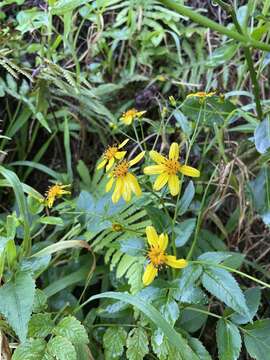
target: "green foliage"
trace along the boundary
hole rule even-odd
[[[269,135],[269,83],[263,80],[269,78],[269,0],[241,5],[218,0],[201,8],[196,2],[165,0],[58,0],[50,0],[45,4],[21,0],[2,0],[0,15],[0,126],[0,299],[1,357],[19,360],[102,360],[106,359],[139,360],[154,358],[161,360],[233,360],[250,357],[261,360],[269,358],[268,282],[267,261],[270,218]],[[71,194],[52,195],[54,203],[49,207],[46,191],[51,184],[68,185]],[[141,113],[128,126],[122,119],[122,113],[130,110]],[[129,184],[125,168],[128,164],[141,189]],[[101,160],[107,160],[116,149],[113,166],[96,169]],[[153,226],[160,237],[150,239],[146,234],[146,226]],[[143,159],[132,167],[129,161],[145,150]],[[122,191],[122,198],[114,204],[112,194]],[[149,177],[147,167],[156,164],[160,163]],[[150,150],[154,150],[171,159],[159,158]],[[116,181],[108,192],[109,179]],[[129,187],[135,190],[129,202]],[[130,140],[121,148],[117,147],[126,139]],[[190,167],[197,168],[197,178]],[[208,337],[216,328],[216,336]]]
[[[28,325],[33,307],[35,288],[35,283],[29,274],[21,272],[14,275],[14,278],[12,279],[0,288],[0,312],[7,320],[10,325],[18,336],[23,343],[26,339]]]
[[[124,350],[124,346],[126,341],[127,334],[125,330],[123,328],[119,327],[116,328],[112,327],[113,328],[108,328],[104,334],[103,339],[103,344],[105,351],[105,358],[108,359],[118,359],[122,354]]]
[[[238,359],[240,354],[241,346],[241,337],[237,326],[230,322],[222,319],[220,319],[217,324],[216,334],[217,338],[217,342],[219,355],[219,360],[231,360]]]
[[[131,360],[143,360],[144,356],[148,353],[149,349],[148,348],[148,338],[146,333],[143,328],[138,327],[134,329],[129,332],[128,337],[126,343],[127,347],[127,351],[126,354],[128,359]]]

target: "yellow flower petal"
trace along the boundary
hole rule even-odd
[[[118,145],[118,149],[120,149],[126,145],[129,140],[130,139],[125,139],[123,142]]]
[[[165,259],[165,263],[171,267],[176,268],[185,268],[188,264],[188,262],[184,259],[176,259],[176,257],[177,256],[167,255]]]
[[[157,163],[160,164],[164,163],[166,160],[167,159],[156,151],[152,150],[151,150],[149,154],[151,159]]]
[[[164,186],[165,186],[168,180],[169,176],[167,173],[163,173],[159,175],[156,180],[153,187],[154,190],[158,191]]]
[[[108,182],[107,182],[105,190],[107,192],[109,192],[111,189],[115,179],[114,179],[112,176]]]
[[[181,173],[187,176],[194,177],[199,177],[200,175],[200,171],[190,166],[184,165],[182,165],[179,170]]]
[[[163,165],[150,165],[152,166],[148,166],[144,168],[144,174],[151,175],[161,174],[165,170],[165,166]]]
[[[111,158],[108,163],[106,167],[106,172],[107,172],[111,169],[114,164],[115,161],[114,158]]]
[[[179,192],[179,179],[177,175],[170,175],[168,181],[168,183],[171,195],[174,196],[176,196]]]
[[[176,143],[172,143],[170,147],[169,154],[169,159],[176,160],[178,160],[179,156],[179,145]]]
[[[102,168],[106,165],[107,161],[107,159],[105,159],[101,161],[97,166],[97,170],[101,169]]]
[[[147,226],[146,229],[147,240],[150,246],[154,246],[159,244],[159,238],[157,233],[154,227],[152,226]]]
[[[147,286],[151,284],[156,276],[158,272],[158,269],[154,267],[152,263],[151,263],[147,265],[144,273],[143,276],[142,280],[144,285]]]
[[[122,178],[118,178],[116,181],[116,183],[114,191],[112,195],[112,201],[113,203],[117,203],[119,200],[122,194],[123,190],[123,182]]]
[[[125,201],[128,202],[130,201],[131,197],[131,189],[130,184],[128,180],[129,179],[124,178],[123,181],[123,190],[122,195]]]
[[[126,151],[117,151],[115,154],[115,158],[119,160],[123,159],[126,153]]]
[[[164,251],[165,251],[168,245],[168,235],[166,234],[162,234],[159,236],[158,243],[158,244],[161,250]]]
[[[136,196],[140,196],[142,193],[142,191],[138,182],[136,178],[133,174],[129,173],[128,173],[126,177],[128,182],[129,182],[130,186],[131,189],[133,193],[135,193]]]
[[[126,116],[123,116],[120,118],[126,125],[130,125],[132,123],[133,117],[134,116],[128,115],[124,115]]]
[[[139,154],[133,159],[129,161],[129,167],[130,167],[136,164],[137,163],[144,157],[145,151],[143,151]]]
[[[147,112],[145,111],[141,111],[136,113],[136,117],[139,118]]]

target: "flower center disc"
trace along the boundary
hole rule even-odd
[[[151,248],[148,252],[148,257],[153,265],[156,267],[160,266],[161,265],[165,262],[165,258],[164,251],[157,246],[153,247],[151,247]]]
[[[118,150],[118,148],[114,146],[109,147],[106,151],[105,150],[104,157],[108,160],[109,160],[114,157],[116,153]]]
[[[175,160],[167,159],[166,163],[165,164],[166,168],[166,172],[171,175],[176,175],[180,168],[180,166],[179,162]]]
[[[120,162],[115,168],[113,172],[113,176],[117,178],[122,177],[123,177],[128,173],[129,165],[127,160],[124,160]]]

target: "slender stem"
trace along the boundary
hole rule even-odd
[[[242,43],[244,47],[245,46],[250,47],[248,46],[266,51],[270,51],[270,45],[261,42],[253,39],[245,35],[239,34],[239,33],[217,23],[204,16],[199,14],[193,10],[172,0],[160,0],[160,2],[182,15],[187,17],[194,21],[194,22],[211,29],[227,36]]]
[[[214,177],[216,173],[217,169],[217,166],[212,174],[210,179],[208,183],[205,191],[203,197],[200,208],[196,226],[195,232],[192,244],[189,251],[187,256],[187,260],[189,260],[192,256],[196,246],[198,238],[199,232],[201,226],[203,215],[203,207],[205,203],[209,187],[212,182],[212,180]]]
[[[270,284],[268,284],[263,281],[256,278],[252,276],[242,272],[238,270],[221,264],[213,263],[205,261],[199,261],[195,260],[197,261],[192,261],[192,263],[203,265],[211,266],[216,267],[227,270],[231,272],[235,273],[243,277],[245,277],[265,287],[270,289]]]
[[[252,58],[252,55],[249,47],[244,47],[244,49],[243,49],[249,71],[252,84],[252,93],[253,91],[256,106],[257,116],[259,120],[262,120],[263,114],[263,113],[260,101],[260,90],[256,72],[254,66]],[[239,34],[244,35],[243,31],[238,21],[237,16],[233,7],[233,6],[229,5],[225,3],[221,0],[215,0],[223,9],[231,15],[234,24]]]

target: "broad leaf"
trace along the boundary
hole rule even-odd
[[[270,319],[260,320],[256,321],[252,324],[248,325],[244,328],[244,340],[247,350],[251,357],[257,360],[269,360],[270,348]]]
[[[42,313],[38,314],[33,314],[29,322],[28,335],[31,338],[44,338],[49,334],[50,334],[54,326],[54,322],[51,318],[51,314],[47,313]]]
[[[243,293],[238,284],[234,278],[227,270],[219,268],[207,266],[204,270],[202,278],[202,283],[206,290],[237,312],[246,316],[247,314],[249,317],[249,311]]]
[[[47,350],[48,354],[54,357],[58,360],[77,360],[76,350],[75,349],[71,342],[66,338],[61,336],[57,336],[50,339],[47,345]]]
[[[4,315],[10,325],[18,336],[21,342],[25,342],[28,328],[28,325],[33,307],[35,290],[35,283],[29,274],[21,272],[16,274],[13,279],[0,288],[0,313]]]
[[[61,320],[57,326],[53,329],[53,334],[58,335],[66,338],[74,345],[79,343],[83,343],[87,344],[89,342],[87,333],[84,327],[80,322],[79,320],[72,316],[68,316]]]
[[[46,341],[41,339],[31,339],[18,346],[18,347],[15,351],[12,357],[12,360],[42,360],[45,351],[46,345]]]
[[[178,213],[179,215],[183,215],[188,209],[192,201],[195,194],[195,190],[194,186],[193,181],[190,181],[184,192],[184,193],[180,200],[179,204]]]
[[[184,220],[184,221],[177,225],[174,229],[176,236],[175,242],[177,247],[179,247],[184,246],[189,239],[192,233],[195,228],[196,223],[196,219],[192,218],[190,219]]]
[[[238,329],[236,325],[229,321],[225,321],[224,319],[220,319],[217,324],[216,334],[217,338],[218,351],[219,355],[219,360],[237,360],[239,356],[241,348],[241,337]]]
[[[114,359],[118,359],[122,354],[124,350],[124,346],[126,341],[127,334],[123,327],[113,327],[112,328],[108,328],[104,334],[103,339],[103,344],[105,351],[105,357],[107,360]]]
[[[127,350],[126,355],[128,360],[143,360],[145,355],[148,354],[149,349],[148,348],[148,339],[147,334],[144,329],[139,327],[132,330],[129,332],[126,344],[127,346]]]
[[[244,292],[246,300],[247,306],[249,310],[249,316],[239,315],[241,314],[236,314],[236,313],[231,316],[231,320],[237,324],[245,324],[252,320],[256,314],[260,304],[261,296],[261,290],[258,286],[253,288],[248,289]]]
[[[266,153],[267,151],[270,147],[270,120],[268,117],[261,122],[257,126],[254,134],[255,144],[257,151],[262,154]]]

